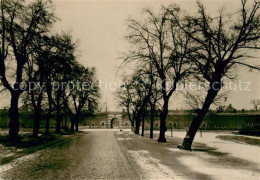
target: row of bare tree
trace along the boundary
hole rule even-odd
[[[52,26],[58,19],[54,13],[54,6],[50,0],[38,0],[27,2],[24,0],[1,0],[0,29],[0,67],[1,87],[10,93],[11,97],[9,113],[10,122],[9,125],[9,135],[10,141],[15,141],[19,140],[18,131],[19,133],[19,102],[23,100],[25,104],[29,104],[33,107],[34,117],[34,121],[33,136],[38,137],[41,117],[45,114],[46,124],[45,134],[49,134],[50,120],[52,115],[56,115],[56,132],[60,133],[61,129],[62,113],[70,117],[71,126],[70,130],[78,130],[78,126],[81,113],[83,109],[93,111],[97,104],[97,100],[99,96],[99,90],[96,83],[96,73],[94,68],[87,68],[78,63],[76,59],[76,53],[77,43],[73,41],[71,35],[64,33],[56,34],[52,33]]]
[[[123,63],[120,69],[132,69],[131,74],[124,77],[125,84],[120,89],[117,94],[120,104],[126,108],[128,115],[136,134],[139,134],[139,127],[141,122],[150,115],[151,129],[150,137],[152,138],[153,122],[154,115],[159,111],[160,121],[160,134],[157,142],[166,142],[165,134],[166,130],[166,120],[168,112],[169,100],[176,91],[178,85],[182,84],[184,81],[209,83],[205,90],[205,96],[203,96],[203,92],[199,92],[202,100],[200,108],[196,110],[196,116],[194,117],[181,146],[179,148],[187,150],[191,149],[192,143],[196,133],[209,109],[211,105],[217,97],[223,85],[223,80],[233,79],[237,73],[236,68],[239,66],[244,66],[253,69],[260,70],[254,58],[257,57],[256,50],[260,49],[259,45],[260,35],[260,5],[259,1],[249,2],[245,0],[241,0],[241,7],[237,12],[229,13],[222,9],[217,17],[211,17],[206,11],[202,3],[197,3],[198,9],[197,13],[191,15],[184,11],[174,4],[167,7],[162,7],[158,14],[146,8],[144,17],[141,21],[133,19],[127,21],[129,31],[126,38],[130,45],[129,51],[125,52],[123,56]],[[188,93],[193,94],[187,89]]]

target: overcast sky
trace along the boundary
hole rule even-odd
[[[75,40],[79,39],[79,60],[83,65],[96,67],[98,73],[98,78],[104,82],[120,81],[120,77],[116,77],[117,68],[121,62],[118,58],[119,56],[119,52],[123,52],[126,47],[124,36],[126,33],[126,26],[125,21],[130,17],[138,19],[142,19],[142,8],[151,8],[157,11],[161,5],[167,5],[173,3],[179,4],[182,8],[191,13],[196,12],[196,0],[165,1],[161,0],[153,1],[146,0],[140,1],[129,1],[123,0],[119,1],[101,0],[90,1],[86,0],[54,0],[54,4],[56,5],[56,14],[62,20],[56,24],[54,33],[62,30],[66,32],[71,32]],[[250,100],[260,98],[260,92],[259,73],[254,72],[249,73],[245,68],[244,70],[239,71],[239,75],[237,80],[248,81],[252,82],[250,87],[251,91],[233,91],[229,94],[227,102],[232,103],[234,107],[240,109],[244,108],[249,109],[251,108],[249,104]],[[225,1],[211,0],[201,1],[213,16],[221,7],[225,6],[229,11],[233,11],[237,10],[240,4],[240,0],[223,0]],[[117,106],[112,90],[101,91],[102,97],[101,102],[105,102],[107,96],[108,104],[108,110],[117,110]],[[170,108],[172,109],[185,107],[180,98],[175,95],[174,97],[175,101],[170,103]]]
[[[157,11],[161,5],[167,5],[173,3],[177,3],[184,9],[192,13],[196,11],[196,0],[168,1],[164,1],[160,0],[156,1],[150,1],[146,0],[140,1],[91,1],[83,0],[79,1],[71,0],[60,0],[55,2],[58,17],[63,21],[58,23],[57,29],[61,29],[72,32],[74,38],[80,40],[80,45],[79,47],[81,56],[80,59],[81,63],[87,66],[94,66],[97,68],[98,76],[103,82],[111,82],[121,80],[116,75],[117,68],[122,61],[118,60],[119,52],[123,52],[126,47],[124,36],[126,33],[126,28],[125,21],[130,17],[138,19],[142,19],[142,8],[151,8]],[[260,98],[260,92],[259,73],[254,72],[249,73],[245,68],[239,72],[237,80],[248,81],[252,82],[250,87],[251,91],[232,91],[228,97],[227,103],[232,103],[234,107],[240,109],[244,108],[248,109],[250,100]],[[207,1],[201,1],[213,16],[221,7],[225,6],[228,11],[234,11],[238,9],[240,4],[240,0],[218,1],[209,0]],[[102,91],[102,98],[101,102],[105,102],[107,97],[109,110],[116,110],[117,108],[112,89],[107,91]],[[176,98],[180,95],[176,95],[171,99],[174,99],[170,105],[172,109],[185,107],[181,98]]]

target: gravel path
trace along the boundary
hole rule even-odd
[[[4,179],[70,179],[103,178],[116,179],[114,178],[124,179],[128,178],[135,179],[140,179],[136,172],[128,162],[118,146],[113,132],[92,132],[79,137],[65,144],[52,148],[48,148],[33,154],[33,156],[24,160],[21,160],[13,164],[13,167],[1,173],[0,177]]]
[[[84,135],[62,144],[42,150],[30,155],[20,158],[13,162],[4,166],[0,166],[0,179],[259,179],[260,175],[259,164],[252,161],[234,157],[227,153],[220,152],[216,149],[208,146],[202,143],[194,143],[192,152],[188,151],[182,151],[176,148],[177,144],[181,144],[182,138],[177,137],[167,138],[167,143],[157,143],[156,138],[152,140],[147,137],[136,136],[132,132],[123,130],[123,132],[118,130],[108,131],[101,130],[97,131],[90,130]]]

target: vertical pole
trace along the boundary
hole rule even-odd
[[[105,110],[107,114],[108,110],[107,105],[108,105],[107,100],[107,89],[106,92],[106,110]]]
[[[172,122],[171,125],[171,137],[173,137],[172,130]]]
[[[202,130],[200,128],[200,135],[202,139]]]

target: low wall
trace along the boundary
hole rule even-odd
[[[219,114],[207,115],[202,122],[201,129],[210,130],[242,130],[240,129],[249,130],[254,130],[260,129],[260,115],[258,114],[234,113],[230,114],[226,114],[222,113],[224,114]],[[183,129],[188,128],[194,116],[195,115],[189,114],[170,114],[167,118],[167,129],[171,129],[171,125],[175,129]],[[111,128],[107,126],[108,118],[107,113],[101,113],[91,117],[81,117],[80,125],[89,127],[90,128]],[[29,128],[33,127],[33,115],[29,114],[20,114],[20,121],[21,127]],[[7,113],[0,113],[0,128],[4,128],[8,127],[9,119]],[[122,119],[122,125],[130,128],[130,122],[127,117],[124,116]],[[154,123],[154,129],[159,129],[160,123],[158,117]],[[55,115],[53,115],[50,123],[50,127],[55,127]],[[45,119],[43,116],[40,122],[40,127],[45,128]],[[149,129],[150,127],[149,122],[145,122],[145,129]],[[114,125],[115,129],[118,125],[118,120],[114,120]],[[67,118],[67,127],[70,123],[69,118]],[[63,123],[65,123],[65,116],[63,119]]]

